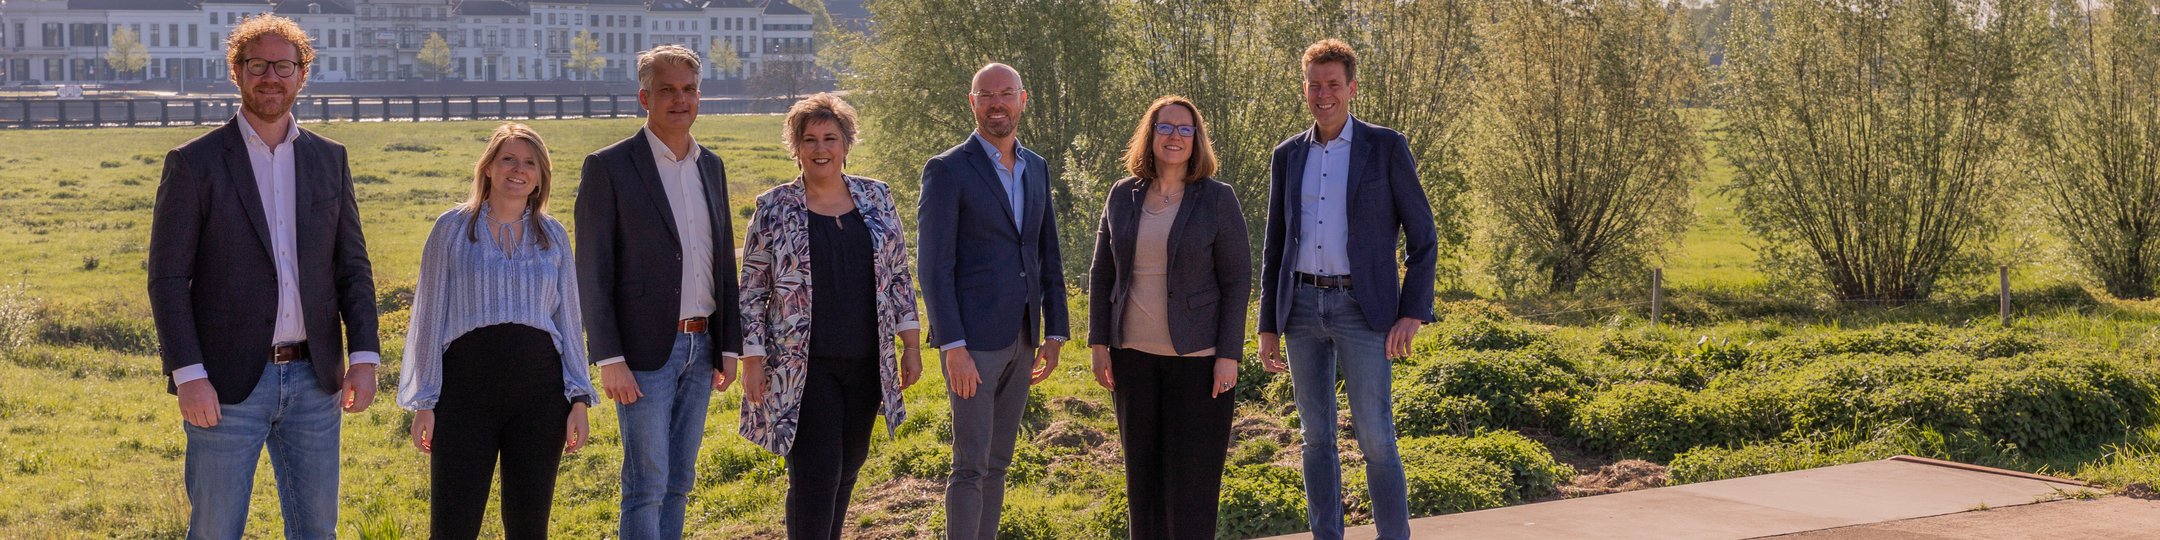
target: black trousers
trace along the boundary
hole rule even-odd
[[[1218,497],[1235,407],[1230,391],[1211,398],[1214,358],[1160,356],[1129,349],[1111,349],[1114,403],[1125,460],[1129,513],[1129,536],[1132,540],[1214,538]]]
[[[878,361],[875,357],[863,358],[810,357],[795,438],[786,460],[790,484],[785,503],[788,538],[795,540],[838,540],[841,536],[849,500],[860,469],[866,458],[882,393]]]
[[[523,324],[500,324],[470,331],[453,341],[444,355],[442,390],[435,411],[436,422],[431,455],[431,537],[438,539],[478,538],[498,457],[501,462],[503,535],[507,539],[546,538],[554,484],[563,450],[570,404],[563,396],[562,363],[549,333]]]

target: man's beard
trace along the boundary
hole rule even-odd
[[[276,119],[287,114],[297,99],[297,92],[288,92],[280,96],[273,97],[267,96],[261,96],[253,92],[249,92],[243,96],[243,108],[252,115],[262,119]]]

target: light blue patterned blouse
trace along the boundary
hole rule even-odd
[[[441,394],[443,356],[452,341],[469,331],[506,322],[524,325],[549,332],[561,357],[565,399],[590,401],[594,393],[587,366],[572,246],[563,226],[550,216],[539,216],[550,247],[543,250],[529,234],[530,211],[514,223],[498,224],[485,217],[486,204],[478,210],[483,216],[468,234],[471,213],[461,206],[439,215],[422,253],[421,272],[416,283],[400,377],[398,405],[408,410],[433,410]],[[510,226],[526,232],[527,239],[508,251],[485,228]]]

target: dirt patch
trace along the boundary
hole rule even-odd
[[[1642,460],[1624,460],[1601,467],[1590,473],[1576,476],[1569,484],[1558,487],[1559,493],[1566,498],[1573,498],[1639,490],[1666,486],[1670,474],[1666,467]]]
[[[871,525],[866,527],[852,527],[847,532],[849,538],[869,538],[892,539],[911,538],[936,539],[936,532],[929,526],[936,512],[941,512],[945,483],[937,481],[900,477],[865,489],[850,505],[848,520],[850,524],[864,523],[866,517]]]
[[[1034,444],[1043,448],[1059,448],[1088,449],[1101,445],[1110,438],[1101,431],[1074,421],[1060,420],[1039,431],[1033,439]]]
[[[1292,431],[1285,427],[1281,420],[1258,415],[1246,415],[1235,420],[1231,429],[1231,437],[1233,441],[1270,440],[1281,446],[1289,446],[1292,440]]]
[[[2149,500],[2160,500],[2160,490],[2156,490],[2153,486],[2143,483],[2130,483],[2122,489],[2120,495],[2131,498]]]
[[[1071,396],[1062,396],[1049,400],[1048,405],[1053,411],[1060,412],[1072,416],[1087,418],[1096,418],[1103,414],[1105,407],[1093,401]]]

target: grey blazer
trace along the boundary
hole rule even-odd
[[[1168,246],[1167,294],[1172,345],[1179,354],[1188,354],[1213,347],[1218,358],[1242,359],[1251,279],[1249,238],[1237,196],[1231,186],[1208,177],[1188,184],[1178,213],[1173,219]],[[1126,304],[1142,200],[1151,182],[1128,176],[1111,187],[1098,227],[1090,275],[1090,345],[1122,347],[1122,315]]]

